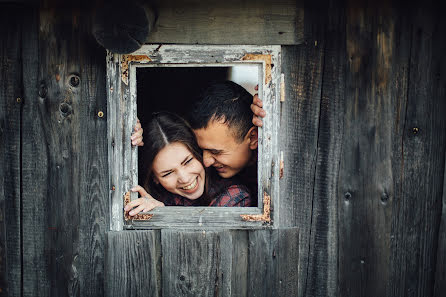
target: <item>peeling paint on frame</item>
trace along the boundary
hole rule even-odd
[[[153,61],[146,55],[122,55],[121,58],[121,78],[123,82],[127,85],[128,85],[129,81],[129,66],[130,62],[134,62],[145,63]]]
[[[264,191],[263,206],[263,213],[259,215],[240,215],[243,221],[258,221],[271,222],[270,211],[271,213],[271,197],[265,192]]]
[[[265,71],[265,85],[268,85],[272,78],[272,70],[271,72],[272,66],[272,58],[270,54],[256,54],[248,53],[241,59],[244,61],[260,61],[264,63]]]

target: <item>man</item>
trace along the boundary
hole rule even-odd
[[[250,108],[253,99],[252,95],[239,85],[230,81],[224,81],[209,85],[194,104],[190,113],[188,120],[194,131],[197,137],[198,144],[203,151],[203,162],[206,167],[213,167],[220,176],[224,178],[228,178],[237,177],[250,189],[252,198],[257,196],[257,158],[258,136],[257,127],[252,124],[253,113]]]

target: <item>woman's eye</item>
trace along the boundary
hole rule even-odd
[[[169,172],[163,175],[162,176],[162,177],[166,177],[172,173],[173,172]]]
[[[193,157],[191,158],[184,163],[187,164],[193,160]]]

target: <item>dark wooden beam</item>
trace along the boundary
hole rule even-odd
[[[99,44],[112,52],[120,54],[128,54],[138,49],[144,44],[153,28],[156,17],[155,12],[149,4],[141,4],[134,1],[126,2],[113,1],[109,2],[104,2],[101,6],[97,7],[94,15],[93,30],[93,34]]]

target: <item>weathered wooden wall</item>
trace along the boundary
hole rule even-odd
[[[88,34],[88,17],[78,13],[61,13],[54,10],[42,10],[40,16],[37,8],[21,7],[1,7],[1,45],[2,55],[1,122],[2,164],[1,168],[2,188],[1,192],[3,227],[1,247],[6,247],[6,257],[1,257],[2,269],[8,272],[2,275],[2,295],[7,296],[104,296],[104,258],[105,238],[108,227],[108,181],[106,145],[106,118],[97,117],[98,110],[106,110],[105,83],[105,53]]]
[[[109,221],[106,116],[98,118],[98,111],[106,111],[105,72],[105,51],[96,44],[89,32],[89,15],[81,10],[44,10],[23,6],[0,5],[0,296],[249,296],[305,296],[442,296],[446,287],[446,193],[445,159],[446,137],[446,24],[440,10],[419,6],[406,8],[378,5],[374,8],[348,2],[345,10],[327,2],[322,10],[309,4],[305,9],[305,43],[283,47],[283,70],[285,74],[286,99],[282,106],[281,136],[285,162],[284,176],[280,181],[281,197],[280,224],[285,229],[248,231],[238,230],[175,230],[108,232]]]

